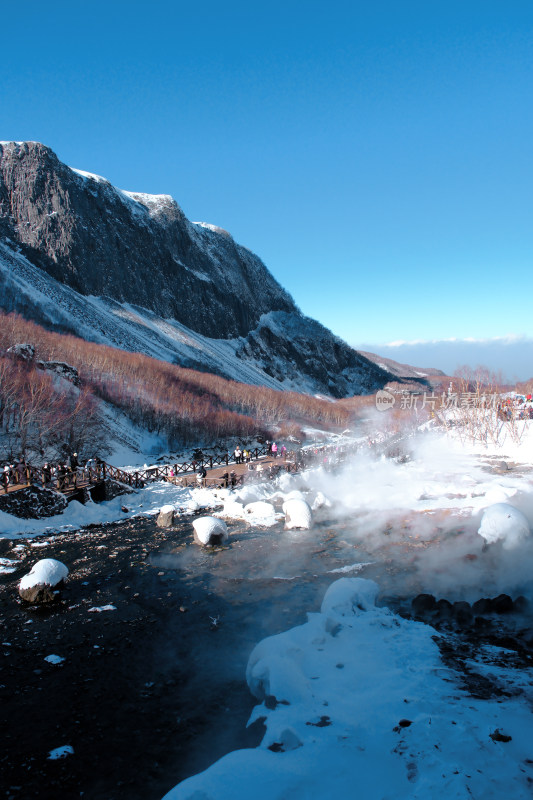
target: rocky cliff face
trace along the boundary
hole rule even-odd
[[[0,307],[7,311],[15,310],[42,324],[73,332],[84,338],[159,357],[199,369],[205,369],[245,382],[300,391],[325,393],[337,397],[375,391],[393,378],[390,373],[348,346],[319,323],[301,315],[289,294],[278,284],[258,257],[235,242],[229,233],[210,225],[189,222],[173,198],[118,191],[106,179],[66,167],[44,144],[28,143],[0,143]]]
[[[74,170],[61,163],[50,149],[36,142],[0,144],[0,214],[3,234],[20,245],[26,256],[55,279],[84,295],[108,296],[119,302],[139,304],[165,318],[174,318],[204,335],[223,338],[245,334],[256,324],[262,314],[272,310],[297,311],[294,302],[270,274],[259,258],[234,242],[230,235],[208,226],[196,225],[188,221],[172,197],[121,192],[103,178]]]

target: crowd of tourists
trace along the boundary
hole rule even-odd
[[[99,459],[91,458],[80,464],[78,454],[74,452],[65,460],[55,462],[49,461],[45,462],[41,468],[30,467],[22,457],[12,464],[6,463],[0,472],[0,481],[1,489],[7,493],[10,488],[20,487],[36,481],[46,487],[60,485],[66,482],[70,484],[76,483],[79,478],[89,475],[91,471],[97,468],[99,463]]]
[[[512,420],[524,420],[533,419],[533,394],[515,395],[512,397],[508,397],[498,406],[498,414],[500,418],[507,421]]]

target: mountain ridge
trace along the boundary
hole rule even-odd
[[[3,310],[20,312],[44,324],[125,349],[136,350],[199,369],[212,371],[241,381],[312,393],[325,393],[335,397],[371,393],[397,377],[342,341],[319,323],[303,315],[288,292],[275,280],[259,257],[235,241],[230,233],[209,223],[190,223],[173,197],[118,190],[107,179],[63,164],[51,149],[39,143],[0,143],[0,281]]]

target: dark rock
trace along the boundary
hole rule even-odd
[[[62,513],[68,504],[65,496],[55,491],[38,486],[32,485],[0,496],[0,510],[16,517],[28,519],[38,519],[52,516]]]
[[[457,623],[461,626],[468,626],[473,624],[474,620],[474,615],[471,607],[469,603],[462,601],[453,603],[453,615]]]
[[[512,599],[509,595],[505,594],[500,594],[495,598],[491,600],[491,610],[495,613],[501,614],[513,612],[513,603]]]
[[[414,615],[421,616],[437,611],[437,603],[435,597],[430,594],[425,594],[423,593],[416,596],[412,601],[411,605]]]
[[[81,385],[79,374],[76,368],[64,362],[51,361],[45,362],[37,360],[36,365],[40,370],[51,372],[67,380],[77,387]]]
[[[518,613],[526,613],[529,608],[529,602],[527,598],[521,595],[515,599],[514,604],[514,611]]]
[[[440,599],[437,603],[437,611],[440,619],[445,620],[451,619],[453,615],[453,606],[448,600],[444,599]]]
[[[494,741],[506,743],[512,741],[512,736],[504,734],[497,728],[493,733],[490,734],[490,738]]]
[[[492,610],[492,604],[490,599],[486,598],[482,598],[472,604],[472,610],[475,615],[489,614]]]
[[[118,496],[135,493],[133,488],[115,479],[107,478],[103,481],[100,481],[88,489],[91,499],[95,502],[102,502],[111,500]]]
[[[20,344],[16,344],[9,348],[8,347],[7,353],[23,361],[32,362],[35,356],[35,348],[32,344],[26,343],[22,343]]]
[[[506,471],[510,469],[509,465],[504,461],[498,461],[495,466],[499,469],[503,471]]]
[[[32,604],[47,604],[57,602],[59,596],[59,592],[56,586],[53,587],[47,584],[37,584],[37,585],[24,589],[19,589],[19,596],[26,602]]]

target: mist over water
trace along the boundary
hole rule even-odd
[[[299,475],[285,475],[276,483],[263,486],[261,498],[273,503],[278,511],[288,492],[300,492],[314,509],[314,524],[310,530],[285,530],[282,521],[270,528],[250,527],[245,523],[229,521],[230,545],[208,553],[197,547],[181,547],[175,552],[158,554],[159,564],[191,574],[201,571],[209,575],[210,591],[224,593],[223,584],[232,583],[234,592],[249,592],[269,608],[290,596],[290,607],[304,614],[317,606],[304,605],[314,596],[319,604],[322,591],[339,576],[356,574],[376,580],[382,597],[409,598],[423,591],[452,600],[473,600],[502,593],[532,595],[533,536],[514,547],[506,547],[503,541],[488,545],[478,532],[484,510],[495,503],[509,503],[523,512],[533,529],[533,485],[531,472],[515,467],[507,472],[499,471],[491,458],[468,456],[443,439],[429,434],[409,440],[410,460],[375,457],[368,451],[360,452],[332,472],[321,467]],[[271,614],[281,624],[284,620],[277,610]]]

